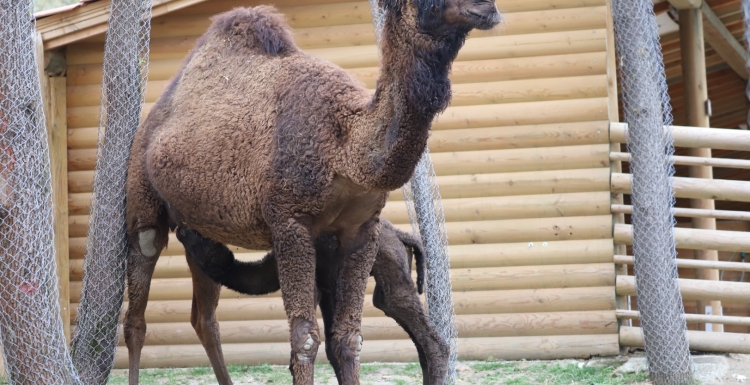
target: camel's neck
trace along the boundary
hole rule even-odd
[[[381,51],[383,60],[374,96],[361,116],[363,124],[358,127],[357,140],[351,141],[350,155],[355,155],[353,175],[354,182],[368,188],[391,190],[398,188],[408,181],[426,146],[430,127],[435,116],[446,108],[451,99],[451,84],[448,76],[451,64],[463,43],[466,35],[438,39],[417,33],[400,18],[389,14],[384,27],[381,44]]]

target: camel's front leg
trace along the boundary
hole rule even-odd
[[[310,231],[296,220],[290,218],[287,222],[281,223],[273,227],[274,250],[278,265],[278,272],[283,301],[290,325],[291,356],[290,367],[295,385],[313,385],[314,363],[320,342],[320,338],[315,311],[315,271],[316,267],[313,241]]]
[[[359,384],[359,360],[363,342],[363,337],[360,330],[366,285],[377,253],[380,228],[379,219],[372,219],[363,225],[357,232],[341,234],[339,238],[341,242],[339,250],[340,266],[337,278],[335,307],[334,312],[333,335],[328,343],[332,344],[333,352],[338,358],[342,384],[349,385]]]

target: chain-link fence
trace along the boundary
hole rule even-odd
[[[651,379],[654,384],[686,384],[692,380],[692,368],[687,339],[683,305],[677,278],[676,255],[673,229],[675,222],[671,212],[674,202],[671,177],[675,173],[670,158],[674,151],[670,130],[663,128],[672,124],[671,110],[652,0],[613,0],[612,5],[622,96],[624,117],[629,126],[628,149],[632,156],[630,167],[632,178],[632,198],[633,251],[635,258],[636,289],[642,330]]]
[[[86,249],[83,288],[78,310],[77,329],[72,345],[71,353],[80,377],[87,384],[105,384],[113,365],[125,285],[126,255],[128,251],[126,235],[125,204],[127,166],[134,135],[139,123],[146,85],[151,11],[151,0],[112,0],[108,29],[105,42],[98,151]]]
[[[31,1],[0,0],[0,138],[0,338],[9,383],[29,385],[80,384],[68,354],[58,299],[53,223],[51,173],[39,78],[35,57],[35,34]]]
[[[742,0],[742,6],[744,17],[744,37],[745,47],[750,53],[750,0]],[[748,82],[746,86],[746,96],[750,101],[750,82]],[[750,130],[750,110],[748,113],[746,120],[746,124]],[[746,70],[750,75],[750,60],[746,65]]]
[[[456,384],[457,347],[458,337],[452,293],[448,238],[445,226],[445,218],[440,195],[432,162],[427,147],[419,162],[409,183],[402,187],[413,231],[420,234],[427,255],[425,289],[428,317],[438,333],[447,343],[450,349],[449,364],[445,384]],[[379,42],[386,13],[378,4],[378,0],[370,0],[377,41]]]

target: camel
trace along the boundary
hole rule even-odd
[[[373,294],[373,304],[403,327],[416,346],[423,375],[423,385],[442,385],[446,374],[449,348],[437,333],[425,315],[418,294],[423,294],[424,262],[424,252],[421,242],[417,237],[399,230],[387,221],[383,220],[378,252],[371,274],[376,282]],[[203,237],[194,230],[181,227],[176,232],[178,240],[185,246],[187,257],[217,284],[209,293],[195,293],[200,304],[192,309],[194,314],[200,309],[203,314],[193,316],[195,329],[202,341],[210,341],[207,345],[220,347],[218,325],[214,316],[221,284],[242,294],[259,295],[270,293],[279,289],[275,257],[272,251],[259,261],[240,263],[226,246]],[[338,242],[334,235],[321,235],[315,241],[317,263],[316,278],[318,293],[317,297],[323,317],[326,340],[331,337],[334,310],[337,263],[335,256]],[[220,385],[231,384],[220,349],[217,356],[209,359],[217,364],[213,367]],[[340,368],[333,351],[326,345],[326,354],[341,384]],[[416,261],[417,273],[416,289],[411,277],[412,259],[406,248],[410,248]],[[217,354],[217,352],[206,349],[208,354]]]
[[[129,304],[124,323],[124,334],[129,353],[131,385],[137,383],[140,356],[146,329],[144,316],[153,268],[167,242],[169,229],[181,224],[217,242],[252,249],[274,249],[283,302],[290,326],[290,364],[295,384],[312,385],[314,364],[320,340],[315,314],[315,239],[322,234],[333,234],[338,241],[334,320],[329,344],[338,361],[343,384],[359,384],[359,355],[363,341],[360,329],[366,282],[375,260],[380,230],[379,216],[389,193],[408,181],[425,148],[432,119],[449,105],[451,93],[449,69],[472,28],[492,29],[501,19],[493,0],[379,0],[386,12],[380,44],[382,64],[374,95],[339,66],[304,53],[295,44],[285,19],[272,7],[239,8],[213,17],[212,23],[136,132],[131,152],[127,184],[127,227],[129,246],[127,275]]]

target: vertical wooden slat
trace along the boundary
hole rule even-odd
[[[609,106],[608,117],[610,122],[619,122],[618,86],[617,85],[617,65],[612,8],[612,0],[607,0],[607,5],[606,26],[607,32],[606,36],[607,52],[607,73]],[[616,298],[616,305],[618,309],[630,310],[630,297],[617,295]],[[623,194],[617,193],[611,193],[611,204],[624,204]],[[610,163],[611,175],[615,173],[622,173],[622,162],[616,162],[614,161]],[[613,225],[625,223],[625,215],[620,213],[612,213]],[[623,264],[615,264],[616,275],[628,275],[628,266]],[[626,245],[621,245],[613,244],[614,252],[615,255],[624,255],[621,253],[626,253]],[[611,143],[610,148],[611,152],[621,152],[621,143]],[[629,319],[618,319],[619,326],[632,326],[632,321]],[[621,347],[621,351],[623,354],[628,347]]]
[[[708,99],[702,11],[698,9],[679,10],[682,75],[684,87],[684,100],[687,125],[697,127],[710,127],[707,107]],[[693,178],[713,179],[712,167],[700,166],[689,167],[689,176]],[[713,218],[692,218],[693,228],[715,230],[717,221]],[[713,315],[721,315],[721,301],[698,301],[698,313],[705,314],[706,306],[711,306]],[[714,250],[696,250],[693,256],[697,259],[713,261],[718,261],[718,252]],[[692,208],[711,210],[715,208],[714,200],[706,199],[694,199],[690,201]],[[718,270],[712,269],[701,269],[696,272],[699,279],[718,280],[719,276]],[[710,158],[712,154],[711,148],[696,148],[687,150],[690,156]],[[723,324],[712,324],[712,330],[716,332],[723,332]],[[706,325],[700,324],[699,329],[704,330]]]
[[[70,306],[69,283],[69,249],[68,242],[69,236],[68,223],[67,156],[66,77],[48,77],[44,70],[45,65],[43,44],[41,34],[37,34],[37,58],[48,139],[51,170],[51,179],[53,196],[54,242],[58,281],[59,300],[64,331],[66,338],[70,341]]]

